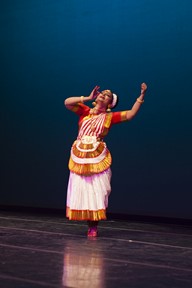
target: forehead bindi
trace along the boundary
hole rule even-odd
[[[101,94],[106,95],[112,98],[112,92],[109,90],[105,90],[101,92],[103,93]]]

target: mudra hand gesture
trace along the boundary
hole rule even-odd
[[[97,96],[101,93],[99,91],[100,87],[99,86],[95,86],[95,87],[92,91],[89,96],[88,95],[89,100],[95,100],[93,99],[97,98]]]
[[[141,86],[141,94],[145,94],[146,90],[147,90],[147,86],[146,83],[142,83]]]

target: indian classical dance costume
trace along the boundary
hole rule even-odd
[[[111,186],[110,182],[111,178],[111,171],[110,167],[112,163],[112,158],[110,153],[104,140],[104,138],[108,133],[113,124],[116,124],[122,122],[127,121],[126,114],[127,111],[115,112],[105,112],[98,115],[94,113],[94,107],[93,109],[80,102],[73,106],[70,110],[77,114],[79,117],[79,129],[77,138],[72,145],[69,163],[69,168],[70,172],[68,185],[66,215],[71,220],[80,220],[97,221],[106,219],[106,209],[108,206],[108,198],[111,191]]]

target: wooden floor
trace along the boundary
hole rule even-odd
[[[94,240],[86,238],[87,228],[86,222],[72,222],[65,219],[64,215],[51,215],[43,214],[1,211],[0,216],[0,288],[29,288],[51,287],[55,288],[70,287],[84,288],[88,287],[95,288],[109,287],[114,288],[157,288],[165,287],[172,288],[192,288],[192,226],[188,225],[115,220],[102,221],[99,226],[99,237]]]

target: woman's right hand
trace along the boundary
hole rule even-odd
[[[95,86],[95,87],[92,91],[89,96],[88,95],[89,100],[93,100],[101,93],[99,91],[100,87],[99,86]]]

